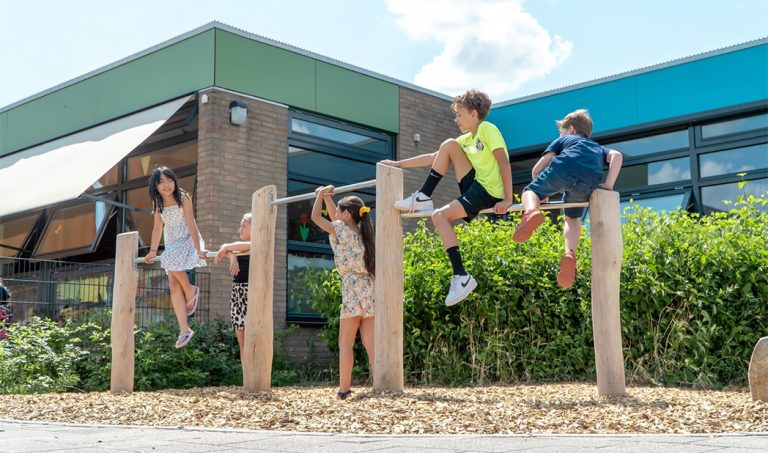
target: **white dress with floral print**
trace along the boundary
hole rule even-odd
[[[164,207],[160,214],[164,226],[163,230],[164,240],[164,251],[161,257],[161,267],[167,271],[184,271],[199,267],[207,266],[205,260],[198,257],[197,253],[195,248],[183,214],[183,209],[175,204],[171,206]],[[201,249],[205,248],[202,237],[200,237]]]
[[[366,271],[364,260],[365,249],[360,236],[341,220],[332,222],[336,235],[330,235],[330,241],[334,254],[334,260],[338,271],[342,278],[342,301],[341,318],[359,317],[368,318],[374,316],[374,277]]]

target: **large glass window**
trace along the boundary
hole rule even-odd
[[[387,141],[379,138],[352,132],[338,128],[325,125],[294,117],[291,121],[291,131],[302,134],[349,145],[359,149],[381,154],[386,154],[390,150]]]
[[[321,152],[290,146],[288,158],[288,171],[291,175],[312,177],[330,181],[343,182],[347,184],[375,179],[376,169],[375,162],[364,162],[359,160],[347,159]]]
[[[289,251],[287,259],[288,274],[287,289],[287,312],[288,318],[297,321],[316,323],[323,322],[312,306],[312,301],[316,299],[319,293],[318,289],[322,283],[324,274],[335,267],[332,255],[328,254],[296,251]]]
[[[705,187],[701,188],[703,210],[705,214],[718,211],[729,211],[735,207],[735,203],[740,195],[746,197],[750,195],[758,196],[768,194],[768,178],[761,179],[746,181],[742,188],[739,188],[739,182],[735,182],[731,183]],[[768,205],[762,208],[768,210]]]
[[[759,169],[763,169],[768,168],[768,142],[763,144],[699,155],[700,177],[706,177],[715,176]]]
[[[91,202],[58,209],[54,213],[36,250],[38,256],[55,254],[67,251],[86,249],[92,249],[99,236],[111,210],[111,205],[101,202]]]
[[[605,144],[606,147],[620,151],[626,158],[631,158],[673,150],[687,149],[689,146],[689,140],[688,129],[684,130],[672,132],[646,137],[630,140]]]
[[[40,212],[13,219],[0,222],[0,256],[7,257],[16,256],[23,246],[26,239],[39,218]]]
[[[138,178],[148,178],[152,171],[159,166],[165,166],[172,169],[176,169],[196,164],[197,158],[197,141],[193,140],[170,146],[153,152],[143,154],[133,157],[127,158],[127,180],[132,180]]]
[[[687,156],[683,158],[674,159],[626,167],[622,169],[616,182],[615,187],[618,189],[669,183],[673,182],[690,180],[691,176],[690,169],[690,160]]]
[[[702,137],[703,140],[727,135],[738,134],[758,130],[768,131],[768,114],[762,114],[711,124],[705,125],[701,127]]]

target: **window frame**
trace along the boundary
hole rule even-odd
[[[95,252],[97,249],[112,217],[118,212],[114,205],[104,202],[106,209],[103,222],[97,229],[95,234],[89,246],[63,249],[48,253],[40,253],[40,249],[59,211],[79,206],[98,203],[95,201],[88,201],[84,202],[81,198],[57,205],[54,207],[47,209],[47,221],[34,247],[32,254],[35,258],[48,259],[55,259],[68,256],[79,255]],[[117,196],[117,192],[111,198],[114,200]]]

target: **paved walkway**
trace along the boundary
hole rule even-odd
[[[324,434],[244,430],[160,428],[98,425],[77,425],[0,420],[0,452],[262,452],[297,452],[304,453],[327,452],[338,453],[374,451],[385,452],[571,452],[599,450],[605,452],[749,452],[768,451],[768,434],[666,435],[473,435],[366,435]]]

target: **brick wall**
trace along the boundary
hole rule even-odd
[[[238,240],[237,230],[243,214],[250,211],[253,192],[266,185],[276,185],[278,197],[285,196],[287,189],[287,108],[213,89],[207,92],[208,102],[199,104],[198,169],[196,212],[198,225],[209,249],[213,249],[224,243]],[[286,266],[286,210],[279,209],[276,224],[274,276],[274,323],[276,332],[285,328]],[[211,265],[210,294],[211,320],[220,315],[229,320],[229,296],[232,278],[225,264]],[[247,123],[239,126],[231,124],[229,120],[229,103],[234,100],[242,101],[248,108]]]

